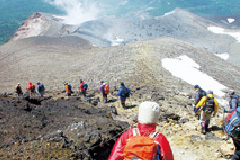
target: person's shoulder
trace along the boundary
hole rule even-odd
[[[131,137],[133,134],[133,128],[129,128],[129,129],[124,131],[121,136],[122,137],[127,138],[127,139]]]
[[[165,136],[161,133],[159,131],[157,138],[160,138],[161,140],[168,141],[166,137],[167,136]]]
[[[208,95],[202,97],[203,100],[207,100],[207,96]]]

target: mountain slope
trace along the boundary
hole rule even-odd
[[[17,31],[12,39],[13,40],[21,39],[29,37],[41,36],[50,37],[64,37],[75,36],[87,40],[96,46],[111,46],[120,45],[128,42],[146,40],[161,37],[169,37],[174,38],[188,42],[197,47],[214,54],[229,54],[229,58],[227,61],[237,66],[239,65],[238,61],[240,58],[238,52],[240,48],[240,43],[233,37],[227,34],[222,34],[214,33],[208,29],[211,27],[219,27],[223,28],[227,26],[220,23],[214,22],[214,18],[211,18],[212,21],[203,18],[181,9],[177,9],[165,15],[154,17],[150,17],[135,19],[126,18],[118,19],[114,17],[106,17],[104,18],[86,22],[78,25],[74,25],[64,24],[60,17],[44,13],[35,13],[30,16]],[[233,30],[228,29],[226,32],[233,34],[240,32],[237,29]]]
[[[173,76],[169,71],[162,67],[161,60],[164,58],[176,58],[182,55],[186,55],[194,60],[201,66],[200,70],[210,76],[214,78],[219,82],[227,87],[237,90],[239,90],[240,80],[239,68],[234,66],[227,62],[209,53],[196,48],[188,43],[174,39],[168,38],[161,38],[157,39],[129,43],[125,45],[105,48],[73,47],[68,47],[55,44],[56,45],[33,45],[25,43],[26,39],[6,44],[0,48],[0,61],[1,67],[0,74],[2,78],[0,80],[0,88],[4,91],[12,92],[15,84],[18,82],[22,83],[24,88],[30,80],[34,83],[41,80],[46,86],[47,90],[59,90],[63,88],[62,81],[64,80],[69,82],[73,85],[73,89],[77,90],[80,77],[88,83],[91,89],[95,90],[101,80],[108,82],[113,90],[113,86],[118,87],[122,80],[133,89],[142,86],[150,87],[149,90],[153,90],[154,87],[165,91],[170,90],[179,92],[192,90],[192,85],[188,84],[179,78]],[[30,42],[35,42],[33,37]],[[25,46],[21,44],[27,44]]]

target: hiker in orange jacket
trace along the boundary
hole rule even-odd
[[[159,120],[160,112],[160,108],[158,104],[154,102],[150,102],[146,101],[146,102],[141,103],[139,107],[138,124],[138,128],[132,129],[134,128],[131,128],[123,133],[120,138],[116,141],[111,154],[108,159],[109,160],[122,160],[127,159],[126,157],[134,158],[134,157],[146,160],[146,155],[142,155],[140,154],[144,154],[137,149],[137,155],[126,149],[131,141],[131,137],[137,136],[136,132],[142,137],[148,137],[154,133],[156,133],[155,139],[156,139],[160,147],[160,153],[159,153],[161,158],[157,158],[157,159],[168,160],[174,160],[174,155],[173,157],[172,152],[168,141],[165,136],[164,136],[160,133],[156,132],[157,123]],[[135,146],[140,146],[139,144]],[[152,154],[151,152],[150,155]]]

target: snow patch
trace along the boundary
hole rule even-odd
[[[225,53],[226,54],[215,54],[215,56],[217,56],[225,60],[229,59],[230,55],[229,57],[229,54]]]
[[[172,12],[168,12],[163,15],[167,16],[166,15],[174,14],[176,12],[174,11],[170,11]]]
[[[231,18],[227,19],[229,23],[232,23],[236,20],[234,19]]]
[[[206,28],[210,31],[212,31],[214,33],[223,34],[227,34],[231,36],[237,40],[239,43],[240,41],[240,32],[225,31],[225,29],[217,27],[210,27]]]
[[[201,86],[205,91],[211,90],[213,91],[215,95],[222,96],[224,96],[225,93],[221,90],[228,88],[226,87],[215,80],[215,79],[200,71],[199,70],[200,66],[192,59],[185,55],[174,58],[166,58],[161,60],[162,62],[162,66],[168,70],[172,75],[180,78],[186,82],[193,85],[197,84]]]

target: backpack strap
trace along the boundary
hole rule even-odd
[[[138,128],[134,128],[132,129],[133,133],[133,136],[141,136],[140,133],[139,129]]]
[[[150,138],[156,138],[158,136],[159,132],[157,131],[154,132],[150,134]]]

